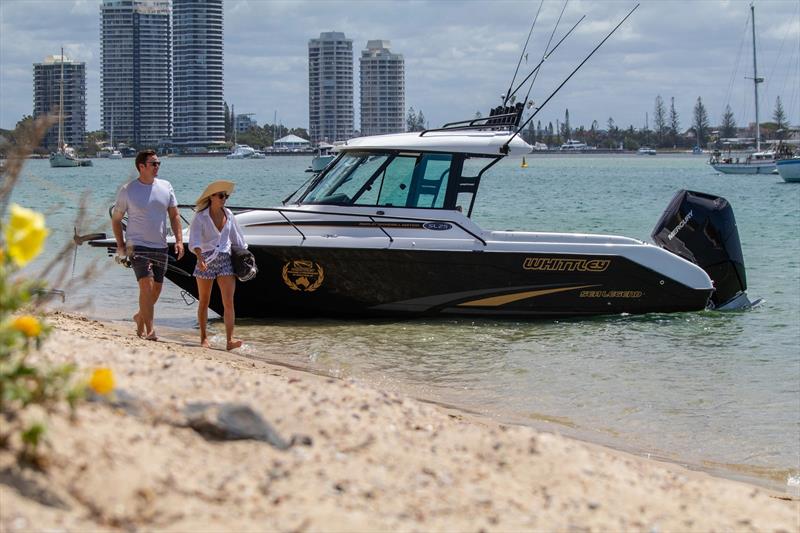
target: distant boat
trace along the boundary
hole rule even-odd
[[[122,159],[123,157],[122,153],[118,150],[117,149],[113,149],[108,157],[110,159]]]
[[[322,142],[317,147],[317,152],[311,163],[310,167],[306,170],[307,172],[318,173],[325,169],[335,158],[336,154],[333,153],[334,145]]]
[[[764,81],[763,77],[759,78],[757,74],[756,51],[755,22],[754,4],[751,5],[753,68],[754,97],[755,105],[755,128],[756,148],[755,152],[743,158],[733,158],[729,153],[727,157],[721,157],[719,152],[715,152],[708,162],[716,171],[726,174],[769,174],[775,170],[775,152],[761,152],[761,142],[759,118],[758,84]]]
[[[261,159],[266,157],[264,153],[257,151],[253,148],[248,145],[244,144],[236,144],[233,151],[225,157],[228,159]]]
[[[800,156],[796,156],[791,159],[776,160],[777,171],[785,182],[800,182]]]
[[[548,148],[547,144],[540,142],[536,142],[532,145],[532,149],[531,152],[538,151],[546,151],[549,149]]]
[[[62,47],[61,55],[60,92],[58,126],[58,148],[56,152],[51,153],[49,159],[51,168],[62,168],[88,166],[92,166],[92,161],[88,159],[79,159],[72,148],[67,146],[63,137],[63,123],[64,117],[63,108],[64,78],[64,56]]]
[[[585,150],[589,148],[587,144],[579,141],[573,140],[568,140],[567,142],[561,145],[560,150],[565,151],[576,151]]]
[[[637,151],[637,154],[640,155],[653,155],[651,156],[657,155],[657,151],[653,148],[645,146],[641,146]]]

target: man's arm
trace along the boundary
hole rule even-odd
[[[175,249],[177,259],[180,260],[184,253],[184,249],[182,239],[183,239],[180,215],[177,207],[168,207],[168,212],[171,228],[176,240]]]
[[[112,215],[112,228],[116,243],[118,256],[124,256],[128,255],[126,249],[124,237],[123,233],[122,220],[125,214],[115,209]]]

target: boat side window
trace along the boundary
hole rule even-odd
[[[405,207],[432,208],[443,208],[445,200],[445,196],[452,160],[452,154],[424,154],[417,163],[413,176],[411,190]]]
[[[416,154],[413,155],[401,154],[395,157],[389,164],[384,171],[382,176],[373,184],[373,188],[378,187],[377,198],[377,202],[372,205],[383,206],[392,206],[405,207],[410,191],[410,186],[418,158]]]

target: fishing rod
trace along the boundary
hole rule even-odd
[[[515,94],[528,80],[532,76],[539,70],[542,65],[555,51],[560,45],[572,32],[578,25],[586,17],[584,14],[573,26],[561,39],[553,48],[553,49],[545,55],[542,59],[526,77],[520,83],[511,93],[509,97]]]
[[[554,27],[549,38],[544,50],[542,57],[544,59],[550,49],[550,45],[552,42],[553,38],[562,18],[568,3],[568,0],[565,0],[564,4]],[[527,93],[523,102],[528,102],[529,97],[536,80],[540,71],[537,71],[536,75],[532,79]]]
[[[532,23],[529,33],[522,51],[514,74],[510,83],[509,88],[504,99],[503,106],[507,106],[506,105],[509,99],[512,95],[511,90],[515,81],[520,68],[522,59],[526,56],[525,52],[526,52],[528,44],[534,28],[538,19],[544,0],[541,0],[539,7],[535,16]]]
[[[616,31],[639,6],[641,4],[637,4],[611,31],[590,53],[562,82],[534,112],[526,121],[522,123],[504,145],[500,148],[500,152],[508,155],[510,143],[539,112],[587,61]]]

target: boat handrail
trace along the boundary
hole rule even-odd
[[[292,209],[273,207],[256,207],[234,206],[227,206],[230,210],[236,214],[248,211],[256,211],[277,212],[300,234],[303,240],[307,238],[300,229],[293,223],[286,213],[312,214],[338,216],[348,216],[366,218],[377,225],[392,243],[394,240],[385,230],[379,221],[374,218],[393,219],[398,219],[425,222],[439,222],[452,224],[482,243],[486,247],[487,241],[458,222],[450,219],[430,218],[425,218],[405,216],[377,214],[332,212],[322,211],[312,211],[297,209]],[[194,204],[178,204],[179,209],[195,208]]]
[[[524,107],[522,103],[517,103],[516,106],[501,106],[490,110],[490,115],[486,117],[481,117],[448,123],[439,128],[427,129],[421,131],[419,136],[422,137],[427,133],[445,131],[468,130],[478,130],[508,127],[516,127],[520,120]]]

